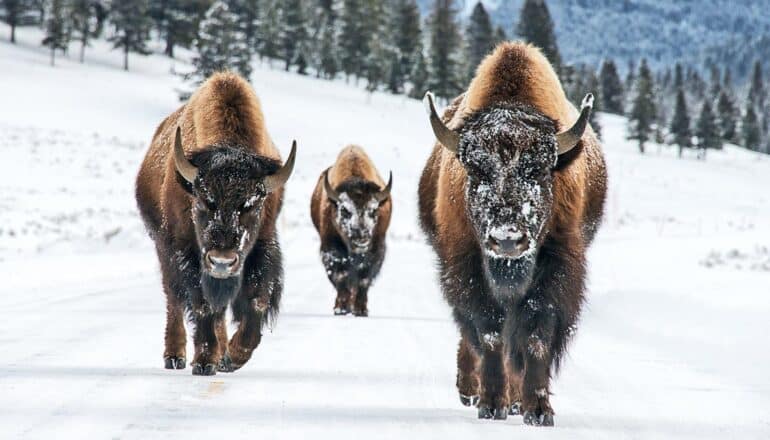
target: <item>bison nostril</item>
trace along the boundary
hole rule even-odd
[[[235,253],[223,253],[211,251],[207,253],[206,257],[208,261],[212,266],[217,267],[231,268],[237,264],[238,260],[238,255]]]

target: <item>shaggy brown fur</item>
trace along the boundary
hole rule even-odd
[[[458,359],[458,387],[463,403],[468,404],[471,396],[480,395],[479,417],[503,418],[502,408],[518,404],[516,395],[521,397],[528,424],[552,423],[552,410],[548,401],[550,370],[557,367],[572,329],[578,318],[583,297],[585,251],[600,224],[605,196],[607,175],[601,147],[592,129],[588,126],[577,148],[561,157],[551,172],[553,200],[543,234],[537,238],[536,262],[529,275],[531,283],[521,282],[526,290],[513,297],[506,297],[496,290],[482,268],[485,257],[468,210],[466,198],[468,171],[458,156],[437,142],[424,169],[419,186],[419,207],[421,224],[438,256],[444,295],[453,307],[462,336]],[[514,109],[552,121],[553,133],[569,128],[578,117],[578,112],[567,100],[556,75],[545,57],[534,46],[518,43],[503,43],[482,62],[467,92],[454,100],[444,113],[443,120],[449,128],[461,132],[469,120],[497,108]],[[546,313],[529,305],[542,303],[557,310]],[[531,145],[509,145],[509,149],[527,150]],[[471,392],[477,373],[481,382],[475,392]],[[501,342],[483,338],[502,334]],[[479,363],[469,354],[468,347],[473,347]]]
[[[259,232],[248,238],[246,247],[253,246],[243,258],[242,280],[231,302],[238,330],[228,344],[223,310],[215,310],[201,291],[202,268],[200,243],[193,217],[201,218],[194,206],[196,202],[195,189],[176,173],[173,150],[175,132],[180,126],[185,155],[202,170],[217,167],[213,158],[244,157],[258,164],[252,174],[256,176],[272,173],[280,166],[280,154],[267,133],[259,101],[248,83],[237,75],[230,73],[214,74],[195,92],[188,102],[164,120],[157,129],[137,177],[136,186],[137,202],[149,234],[155,243],[162,270],[164,291],[167,299],[167,324],[164,356],[167,368],[185,368],[186,339],[183,314],[185,306],[195,327],[194,339],[195,345],[194,374],[213,374],[212,365],[227,370],[239,367],[248,360],[261,339],[261,327],[267,318],[276,314],[282,287],[282,275],[280,249],[277,242],[275,222],[281,207],[283,190],[279,189],[261,198],[256,217],[248,220],[250,230]],[[237,202],[234,197],[251,197],[244,185],[224,189],[224,197],[232,196],[230,200],[217,200],[219,212]]]
[[[321,239],[321,255],[330,280],[337,290],[337,297],[335,303],[335,313],[344,314],[351,310],[358,316],[368,315],[367,303],[369,287],[379,272],[385,253],[385,239],[391,216],[392,202],[390,197],[380,203],[376,213],[376,222],[371,234],[371,244],[365,252],[352,252],[350,244],[350,240],[340,223],[339,210],[336,202],[331,199],[325,190],[324,179],[327,174],[331,187],[338,192],[344,192],[349,195],[352,203],[361,211],[372,198],[372,194],[385,188],[386,184],[380,175],[369,157],[361,147],[350,145],[341,151],[332,167],[328,168],[319,178],[311,199],[311,219]]]

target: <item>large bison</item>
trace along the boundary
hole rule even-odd
[[[186,362],[185,308],[194,328],[193,339],[195,347],[192,373],[196,375],[212,375],[218,371],[233,371],[247,362],[260,342],[263,324],[276,317],[283,285],[282,258],[275,225],[282,203],[283,187],[294,169],[296,142],[285,164],[281,163],[279,152],[268,135],[258,99],[246,81],[231,72],[214,75],[195,92],[187,103],[164,120],[157,129],[137,177],[136,200],[150,236],[154,241],[161,267],[163,287],[167,302],[164,360],[166,369],[184,369]],[[228,303],[238,328],[228,344],[225,316]]]
[[[313,223],[321,239],[321,256],[329,279],[337,291],[334,312],[336,316],[352,313],[357,316],[368,316],[368,290],[380,270],[385,254],[385,238],[391,215],[392,205],[390,194],[392,186],[392,173],[386,185],[367,154],[359,146],[348,146],[341,151],[334,165],[323,172],[318,181],[311,199],[311,215]]]
[[[438,141],[425,167],[419,185],[420,223],[438,257],[442,289],[461,333],[458,355],[457,385],[463,405],[477,404],[479,418],[505,419],[508,414],[523,413],[525,424],[553,426],[553,411],[549,403],[550,380],[575,329],[584,298],[585,254],[602,218],[607,176],[601,147],[588,122],[593,97],[587,94],[580,113],[568,102],[551,65],[537,48],[519,43],[503,43],[482,62],[466,93],[454,100],[442,118],[437,114],[431,94],[425,96],[431,124]]]

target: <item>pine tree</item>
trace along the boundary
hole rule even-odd
[[[120,0],[111,3],[110,18],[116,32],[107,40],[113,43],[113,47],[117,49],[122,49],[124,54],[124,70],[129,71],[129,65],[128,61],[130,52],[146,55],[150,53],[146,45],[149,38],[149,30],[151,22],[148,13],[148,4],[147,0]]]
[[[519,21],[517,27],[517,33],[522,39],[539,47],[551,63],[557,73],[561,73],[561,59],[554,30],[554,25],[547,6],[544,0],[525,0],[520,13]]]
[[[324,24],[322,28],[318,67],[319,75],[327,79],[334,79],[339,70],[339,65],[337,49],[336,32],[333,20],[331,15],[327,15]]]
[[[339,38],[340,60],[341,67],[347,76],[356,75],[360,75],[363,71],[363,60],[366,56],[368,52],[368,44],[367,33],[365,27],[365,14],[363,0],[343,0],[342,5],[343,5],[340,19],[340,34]]]
[[[434,0],[433,10],[429,19],[430,41],[428,69],[430,73],[429,87],[437,97],[447,99],[453,98],[461,92],[461,79],[462,74],[459,70],[460,63],[457,58],[457,49],[460,45],[460,36],[457,24],[455,20],[456,11],[453,4],[453,0]]]
[[[696,135],[699,140],[698,146],[701,151],[700,153],[702,158],[705,158],[705,150],[710,149],[722,149],[722,142],[717,120],[712,110],[711,104],[708,99],[703,102],[702,109],[696,124]]]
[[[761,133],[757,116],[751,101],[747,101],[746,109],[744,115],[741,128],[743,146],[750,150],[759,151],[759,148],[761,140]]]
[[[727,142],[737,142],[737,131],[736,127],[737,123],[737,110],[732,99],[726,90],[723,89],[720,93],[717,103],[717,108],[718,122],[721,138]]]
[[[499,44],[508,40],[508,37],[504,29],[500,26],[498,26],[495,31],[494,39],[495,41],[495,46]]]
[[[262,0],[229,0],[228,5],[230,9],[238,18],[238,26],[245,35],[250,49],[256,53],[258,46],[258,35],[260,11]]]
[[[638,78],[636,82],[636,92],[629,117],[629,132],[628,139],[638,141],[640,153],[644,153],[645,143],[649,141],[654,130],[654,123],[656,119],[656,113],[654,86],[652,75],[647,65],[646,60],[643,59],[639,69]]]
[[[2,0],[0,3],[3,7],[4,14],[2,17],[2,21],[9,25],[10,29],[10,42],[14,45],[16,41],[15,32],[20,20],[26,11],[31,10],[33,6],[29,0]]]
[[[624,112],[624,108],[623,86],[619,77],[615,63],[611,60],[605,60],[601,67],[600,78],[602,105],[606,112],[622,115]]]
[[[42,41],[42,44],[48,47],[50,51],[50,62],[51,66],[55,66],[55,56],[56,50],[66,51],[69,43],[70,35],[68,27],[67,12],[65,9],[64,0],[50,0],[47,10],[47,17],[45,29],[45,37]]]
[[[281,57],[284,61],[285,65],[285,70],[288,71],[299,55],[304,59],[307,56],[300,51],[306,47],[308,36],[307,25],[302,0],[283,0],[281,8]]]
[[[213,73],[226,70],[234,70],[248,80],[251,73],[251,54],[245,34],[237,25],[238,19],[229,9],[226,3],[222,1],[215,1],[205,15],[200,26],[199,36],[196,42],[198,52],[191,62],[195,69],[192,73],[185,75],[186,79],[194,79],[196,84],[200,84]]]
[[[260,13],[259,24],[257,34],[258,52],[261,58],[278,58],[280,52],[279,41],[281,30],[281,13],[280,4],[281,0],[263,0],[259,13]]]
[[[410,73],[410,79],[412,84],[412,88],[410,91],[409,96],[413,98],[422,99],[428,88],[429,74],[427,62],[423,52],[422,46],[418,45],[414,55],[414,62],[412,71]]]
[[[683,149],[691,147],[691,141],[692,135],[690,127],[690,120],[684,92],[681,88],[677,92],[674,112],[669,129],[673,136],[673,143],[679,146],[679,155],[681,158]]]
[[[496,43],[494,32],[490,17],[480,0],[476,4],[470,17],[466,32],[467,43],[466,46],[467,50],[466,57],[469,69],[466,76],[469,80],[473,77],[477,67],[488,53],[493,49]]]
[[[748,96],[748,100],[755,110],[763,108],[765,106],[766,94],[763,77],[762,66],[759,60],[757,60],[754,65]]]
[[[161,34],[165,40],[165,45],[164,54],[172,58],[174,57],[174,49],[177,45],[186,46],[190,46],[196,38],[200,20],[202,16],[210,5],[210,1],[202,0],[164,0],[165,4],[165,13],[161,30]]]
[[[420,45],[420,41],[422,37],[420,23],[421,18],[419,8],[414,0],[396,0],[392,15],[392,22],[391,27],[393,31],[394,43],[400,65],[396,66],[391,64],[391,85],[399,84],[399,88],[403,88],[403,83],[409,76],[414,63],[417,49]],[[392,92],[394,87],[389,87]]]
[[[104,14],[104,8],[98,1],[92,0],[71,0],[71,5],[69,11],[69,18],[72,29],[72,34],[73,38],[81,43],[79,59],[82,64],[84,62],[85,50],[90,44],[91,40],[98,37],[101,33],[103,29],[103,21],[98,18]]]

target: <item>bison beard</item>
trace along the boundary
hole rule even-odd
[[[500,298],[513,298],[523,296],[531,282],[535,262],[534,258],[524,257],[514,260],[503,258],[497,258],[488,256],[483,259],[483,265],[485,273],[485,278],[489,281],[492,292]]]
[[[242,276],[238,276],[226,278],[216,278],[204,272],[201,277],[201,285],[203,296],[206,301],[214,311],[221,311],[227,307],[229,303],[236,295],[240,290],[242,282]]]

